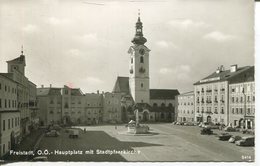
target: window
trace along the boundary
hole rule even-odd
[[[235,112],[235,108],[232,108],[232,114],[236,113]]]
[[[17,125],[17,118],[15,118],[15,128]]]
[[[240,108],[240,114],[243,114],[243,110],[244,109]]]
[[[5,144],[3,144],[3,154],[5,154]]]
[[[9,130],[11,125],[10,124],[10,119],[8,119],[8,128]]]
[[[143,88],[143,83],[141,83],[141,88]]]
[[[221,114],[224,114],[224,107],[221,107]]]
[[[144,63],[144,59],[142,55],[140,58],[140,63]]]
[[[131,64],[133,64],[133,58],[131,58]]]
[[[237,107],[236,109],[236,114],[240,113],[239,112],[239,109]]]
[[[12,117],[12,129],[14,126],[14,119]]]
[[[68,103],[66,101],[64,108],[68,108]]]
[[[5,120],[3,120],[3,131],[5,131]]]
[[[0,108],[2,108],[2,101],[0,97]]]
[[[199,107],[197,107],[197,113],[199,113]]]
[[[251,113],[251,109],[249,107],[247,110],[247,114],[250,114]]]
[[[49,113],[52,114],[54,113],[52,109]]]

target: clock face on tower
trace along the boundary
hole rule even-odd
[[[139,51],[140,54],[143,55],[145,54],[145,51],[142,47]]]

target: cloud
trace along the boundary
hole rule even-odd
[[[165,75],[170,75],[174,76],[177,80],[189,80],[190,78],[189,76],[191,69],[189,65],[180,65],[178,66],[177,66],[173,68],[164,67],[159,70],[159,73]]]
[[[172,73],[173,70],[170,68],[163,67],[165,68],[161,68],[159,71],[159,73],[164,74],[164,75],[170,73]]]
[[[212,31],[214,32],[211,32],[205,35],[204,36],[203,38],[205,39],[214,40],[218,42],[223,42],[232,40],[236,38],[236,37],[231,35],[225,34],[221,33],[223,32],[216,31]]]
[[[54,26],[58,25],[62,25],[70,23],[70,20],[62,18],[53,17],[49,17],[51,18],[48,18],[47,23],[51,24],[52,25],[56,25]]]
[[[104,82],[102,80],[96,77],[92,77],[90,76],[86,78],[86,82],[89,84],[94,85],[98,84],[102,84]]]
[[[29,24],[25,26],[21,29],[25,32],[28,33],[34,33],[39,31],[39,28],[35,25],[31,24]]]
[[[163,48],[172,48],[176,49],[177,47],[177,46],[173,44],[173,42],[162,40],[158,41],[157,40],[156,44],[158,47]]]
[[[168,22],[169,25],[173,27],[182,29],[197,28],[206,28],[210,27],[209,25],[201,21],[195,21],[188,19],[181,19],[179,20],[172,20]]]

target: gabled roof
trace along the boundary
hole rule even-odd
[[[229,71],[231,70],[226,70],[219,72],[220,73],[215,72],[206,77],[201,80],[200,80],[193,84],[196,85],[210,83],[216,82],[227,81],[231,80],[232,79],[238,75],[250,69],[254,68],[254,66],[247,66],[243,67],[237,68],[238,69],[234,72]]]
[[[124,93],[129,94],[130,90],[129,85],[129,77],[117,77],[117,79],[112,92],[115,93]]]
[[[180,94],[178,90],[176,89],[150,89],[150,99],[175,99],[175,95],[176,96]]]
[[[25,56],[24,55],[20,55],[20,56],[12,60],[7,61],[7,63],[16,63],[25,64]]]

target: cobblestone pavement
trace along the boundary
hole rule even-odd
[[[127,129],[124,125],[119,125],[116,127],[112,125],[79,127],[83,129],[87,129],[86,133],[82,132],[81,131],[79,139],[72,139],[68,137],[68,133],[62,131],[60,137],[44,137],[40,145],[41,151],[48,150],[48,159],[51,161],[245,161],[254,160],[254,147],[240,147],[226,141],[219,141],[215,135],[200,135],[200,128],[196,126],[178,126],[170,124],[150,124],[151,131],[156,134],[148,135],[140,135],[140,136],[125,134]],[[112,154],[97,154],[97,150],[101,150],[101,152],[114,153]],[[217,134],[224,131],[212,130]],[[82,151],[83,154],[75,154],[77,151]],[[231,132],[231,134],[240,134]],[[72,153],[70,154],[64,154],[66,153]]]

